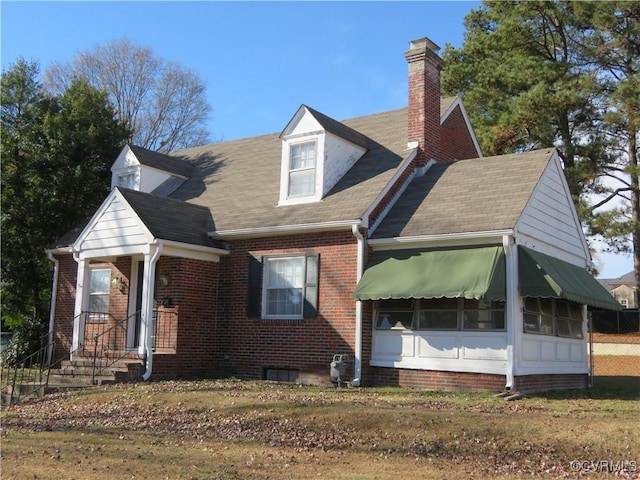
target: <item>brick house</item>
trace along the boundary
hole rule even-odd
[[[348,375],[353,385],[396,385],[448,390],[523,391],[584,387],[587,380],[586,305],[616,309],[617,303],[586,271],[590,256],[562,171],[562,156],[554,149],[483,158],[460,98],[440,98],[438,47],[426,38],[411,42],[406,55],[409,74],[409,107],[339,122],[303,104],[280,133],[218,143],[164,155],[127,145],[113,164],[113,190],[87,224],[64,236],[48,252],[55,265],[51,320],[58,355],[80,357],[89,350],[96,331],[113,328],[121,334],[101,336],[100,351],[127,351],[143,359],[143,380],[182,376],[234,376],[327,385],[333,354],[346,354],[351,361]]]

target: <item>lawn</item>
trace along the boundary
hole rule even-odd
[[[503,478],[510,476],[545,478],[640,478],[640,403],[637,391],[569,392],[525,397],[511,402],[486,394],[440,393],[401,389],[336,389],[258,382],[199,380],[116,385],[54,395],[2,410],[2,479],[263,479],[280,478],[303,479],[382,479]]]

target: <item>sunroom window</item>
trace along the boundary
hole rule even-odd
[[[412,299],[391,299],[387,300],[383,300],[378,303],[378,311],[376,323],[376,328],[381,330],[396,329],[411,329],[413,325],[414,308]]]
[[[298,197],[311,196],[315,194],[316,168],[316,142],[312,141],[293,145],[291,145],[290,150],[288,187],[288,197]]]
[[[376,303],[376,328],[381,330],[388,329],[443,330],[505,330],[505,303],[501,301],[489,301],[459,298],[436,298],[415,300],[410,299],[388,300],[381,300]]]
[[[582,306],[576,303],[567,301],[548,298],[544,298],[526,297],[524,304],[524,331],[527,333],[533,333],[573,338],[583,338],[582,325],[583,321],[582,310]]]

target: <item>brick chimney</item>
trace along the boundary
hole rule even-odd
[[[417,162],[418,167],[424,167],[430,159],[441,160],[440,107],[440,72],[442,68],[442,60],[437,53],[440,47],[426,37],[411,41],[409,50],[404,54],[408,64],[408,141],[410,146],[418,145]]]

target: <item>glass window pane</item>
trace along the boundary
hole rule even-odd
[[[571,320],[569,323],[571,331],[571,335],[573,338],[577,338],[581,339],[583,338],[582,321]]]
[[[525,332],[534,333],[540,333],[540,328],[537,314],[525,313],[524,316],[524,328]]]
[[[295,197],[296,196],[304,196],[313,195],[315,192],[315,172],[314,168],[309,170],[305,170],[290,172],[289,179],[289,196]]]
[[[421,309],[430,310],[457,310],[458,302],[458,298],[436,298],[432,299],[421,299]]]
[[[505,328],[505,319],[504,310],[496,310],[492,311],[492,328],[495,329],[504,330]]]
[[[566,318],[570,318],[570,315],[569,304],[566,302],[556,300],[556,312],[557,316],[563,317]]]
[[[413,311],[381,311],[379,312],[376,324],[376,328],[381,329],[412,329]]]
[[[315,168],[316,152],[315,142],[307,142],[309,143],[300,144],[291,146],[290,155],[290,170]]]
[[[457,330],[457,310],[452,311],[440,310],[421,310],[419,316],[419,323],[418,328],[423,329],[440,329]]]
[[[110,290],[110,269],[92,269],[90,275],[90,294],[108,294]]]
[[[569,337],[571,336],[571,332],[569,324],[569,320],[562,318],[558,318],[556,321],[557,332],[559,336],[564,337]]]
[[[109,294],[105,295],[91,295],[89,301],[89,312],[96,313],[109,313]]]
[[[549,298],[540,298],[539,301],[541,312],[547,315],[553,315],[553,299]]]
[[[532,312],[539,312],[540,310],[538,303],[538,299],[533,297],[526,297],[525,300],[525,307],[524,305],[525,310]]]
[[[578,320],[582,321],[583,317],[583,306],[577,303],[570,302],[569,305],[571,319]]]
[[[540,333],[550,335],[554,335],[554,320],[553,316],[547,315],[540,315]]]

